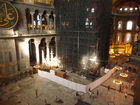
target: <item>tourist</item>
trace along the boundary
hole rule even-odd
[[[76,92],[76,96],[79,96],[79,94],[77,90]]]
[[[45,102],[45,105],[48,105],[46,98],[44,102]]]
[[[90,88],[89,89],[89,93],[91,99],[92,93],[92,92]]]
[[[97,90],[97,97],[99,94],[99,90]]]
[[[38,89],[35,89],[35,94],[37,98],[38,96]]]
[[[56,95],[55,101],[57,102],[59,100],[57,96]]]
[[[107,87],[109,92],[110,89],[110,86]]]
[[[94,93],[93,91],[91,95],[94,100],[94,95],[95,97]]]
[[[76,92],[76,96],[78,100],[81,100],[81,96],[78,92],[77,90]]]
[[[127,93],[123,94],[125,95],[125,99],[127,99],[128,94]]]
[[[63,103],[63,100],[59,98],[56,96],[55,101],[55,102],[59,103]]]
[[[94,98],[94,92],[90,91],[92,90],[90,88],[89,91],[90,98]]]
[[[122,85],[120,85],[119,89],[120,93],[122,89]]]

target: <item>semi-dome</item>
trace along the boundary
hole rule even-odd
[[[137,16],[140,11],[140,3],[138,2],[137,2],[130,0],[129,1],[125,0],[122,2],[120,2],[115,5],[114,5],[113,9],[113,13],[122,14],[128,14],[126,15],[131,14],[129,15],[133,14],[131,15],[137,14]]]

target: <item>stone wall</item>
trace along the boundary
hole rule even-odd
[[[53,9],[51,5],[51,7],[43,5],[35,5],[27,4],[20,2],[11,2],[16,8],[19,14],[19,19],[17,24],[14,28],[10,29],[0,29],[0,58],[1,56],[0,63],[0,79],[8,79],[17,77],[22,77],[22,73],[23,75],[26,73],[30,72],[31,68],[29,60],[29,45],[28,41],[31,39],[35,39],[37,49],[42,37],[46,39],[46,42],[50,42],[51,38],[56,36],[56,34],[55,30],[48,31],[32,30],[29,31],[27,28],[27,21],[26,16],[25,9],[29,8],[31,12],[35,12],[35,10],[39,10],[40,14],[41,12],[42,14],[45,9],[49,14],[52,11],[54,11],[54,6]]]
[[[17,75],[17,62],[18,62],[16,58],[16,53],[15,44],[15,40],[13,39],[0,39],[0,78],[4,78],[11,77],[15,75]]]

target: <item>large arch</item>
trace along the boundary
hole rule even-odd
[[[40,64],[41,64],[45,63],[46,55],[46,44],[45,40],[47,39],[43,38],[42,38],[40,43],[39,46],[39,60]]]
[[[56,46],[55,37],[53,37],[50,42],[49,45],[50,58],[51,59],[55,57],[56,55]]]
[[[30,39],[28,42],[29,46],[29,53],[30,65],[33,66],[36,64],[36,50],[34,42],[34,39]]]

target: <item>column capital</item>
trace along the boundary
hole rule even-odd
[[[41,16],[44,14],[42,12],[38,14]]]
[[[35,12],[31,11],[30,14],[33,15],[34,15]]]
[[[46,15],[49,16],[51,14],[47,13]]]
[[[40,41],[34,41],[35,44],[38,45],[40,44]]]
[[[47,41],[46,44],[49,44],[50,42],[51,41]]]
[[[54,17],[56,17],[56,14],[53,14]]]

